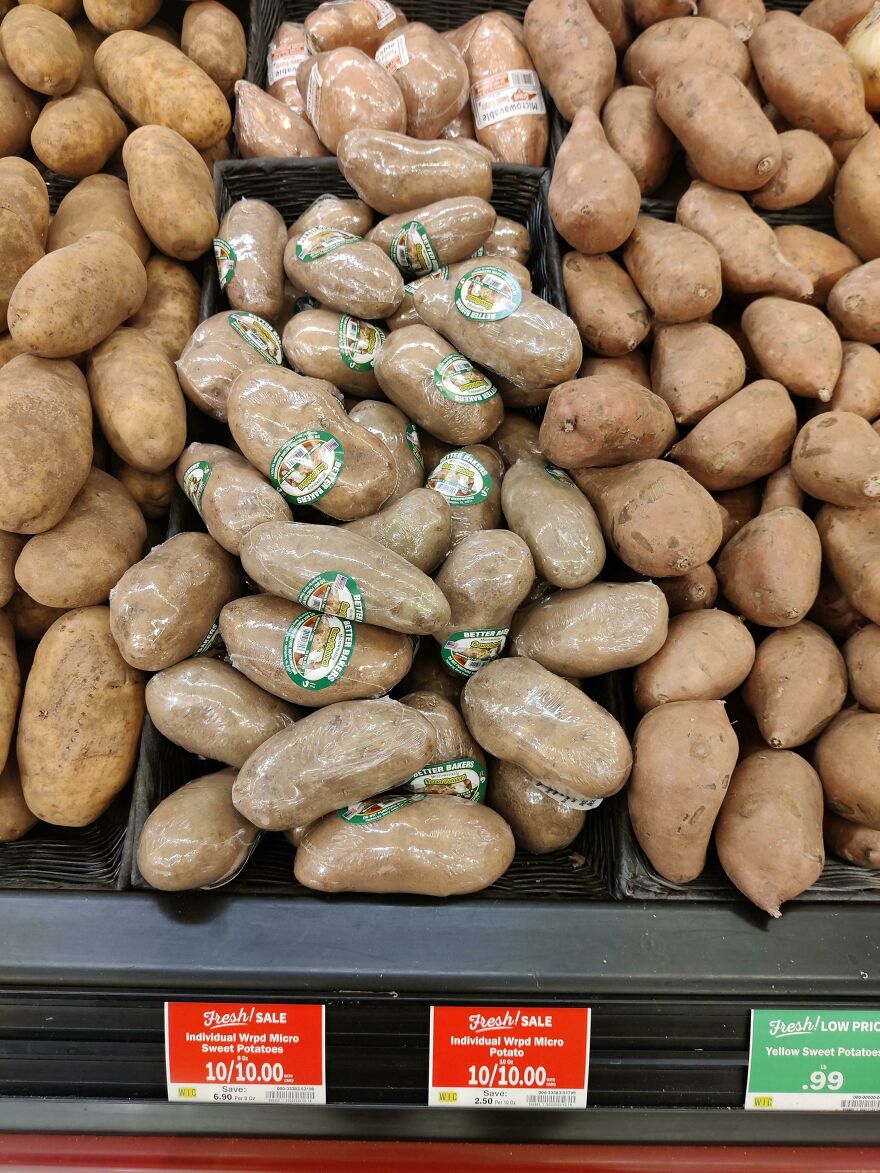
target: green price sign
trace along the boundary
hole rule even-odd
[[[853,1111],[880,1110],[880,1010],[793,1010],[752,1010],[749,1067],[745,1105],[747,1109],[772,1110]]]

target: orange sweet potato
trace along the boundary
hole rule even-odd
[[[874,260],[848,272],[833,287],[828,298],[828,312],[842,337],[851,340],[875,345],[880,342],[880,260]]]
[[[623,257],[627,271],[657,318],[668,324],[687,323],[712,312],[720,301],[722,293],[721,263],[717,252],[711,243],[689,229],[645,215],[640,215],[633,231],[624,248]]]
[[[746,619],[766,627],[789,627],[804,618],[812,606],[818,592],[821,562],[821,545],[813,522],[799,509],[782,507],[761,514],[745,524],[725,545],[716,564],[716,571],[723,594]]]
[[[669,405],[676,423],[685,425],[695,423],[732,396],[743,386],[747,369],[742,353],[732,338],[716,326],[706,323],[691,323],[666,327],[656,334],[651,359],[651,379],[653,388]]]
[[[863,417],[847,411],[828,411],[809,420],[799,432],[792,454],[792,469],[797,482],[807,494],[835,505],[857,508],[874,503],[880,496],[880,436]]]
[[[829,401],[840,373],[842,362],[841,340],[829,319],[818,308],[777,297],[762,297],[751,303],[742,314],[742,327],[763,375],[781,382],[795,395]]]
[[[816,525],[821,539],[823,553],[828,567],[842,590],[856,609],[873,623],[880,623],[880,505],[871,505],[857,509],[825,505],[816,516]]]
[[[842,43],[850,31],[871,9],[874,0],[811,0],[800,14],[802,21],[829,34]]]
[[[877,199],[878,184],[880,180],[880,127],[874,126],[856,145],[842,166],[836,182],[833,202],[835,225],[842,240],[854,250],[864,262],[880,257],[880,204]]]
[[[860,825],[826,811],[823,830],[826,847],[840,857],[853,865],[874,870],[880,869],[880,831]]]
[[[610,357],[585,354],[584,358],[578,373],[578,378],[602,374],[625,378],[638,383],[649,390],[652,388],[648,362],[643,352],[638,349],[617,357]]]
[[[609,34],[596,17],[587,0],[531,0],[524,17],[525,44],[541,79],[563,117],[571,122],[580,107],[587,106],[598,114],[613,85],[616,71],[616,53]]]
[[[632,84],[653,87],[664,72],[686,61],[704,62],[726,71],[744,83],[748,81],[752,71],[748,50],[737,36],[716,21],[697,16],[672,18],[655,25],[639,35],[628,49],[623,61],[623,77]]]
[[[723,535],[723,546],[744,526],[761,512],[761,498],[760,487],[756,482],[739,488],[714,493],[713,497],[722,519]]]
[[[813,293],[803,300],[824,309],[831,289],[842,276],[859,265],[860,259],[856,253],[840,240],[816,229],[800,224],[783,224],[774,230],[777,243],[786,259],[809,278],[813,286]]]
[[[771,474],[765,483],[762,495],[760,512],[764,513],[782,507],[803,508],[804,494],[794,476],[791,464],[787,463]]]
[[[630,85],[615,90],[606,101],[601,114],[602,125],[609,145],[617,152],[635,176],[643,195],[649,195],[656,191],[667,178],[677,147],[675,137],[658,115],[651,90],[643,85]]]
[[[779,168],[768,182],[753,192],[752,201],[754,205],[765,210],[779,210],[799,206],[828,195],[834,185],[838,168],[830,148],[818,135],[803,129],[790,129],[778,135],[782,158]]]
[[[765,18],[766,12],[763,0],[698,0],[698,16],[717,21],[729,29],[743,42],[747,42],[756,28]]]
[[[846,663],[851,691],[861,707],[873,712],[880,712],[880,628],[875,624],[869,624],[849,637],[844,647],[843,652]]]
[[[707,563],[693,569],[678,577],[658,579],[657,584],[666,597],[670,615],[675,615],[697,611],[713,607],[717,599],[718,585],[715,573],[711,566]]]
[[[577,326],[584,343],[600,355],[615,357],[629,353],[647,337],[650,329],[650,318],[647,308],[630,276],[607,253],[588,256],[570,251],[563,259],[563,280],[569,313]]]
[[[814,763],[822,782],[827,806],[835,814],[880,832],[880,715],[851,708],[843,711],[834,719],[821,736],[814,750]]]
[[[657,653],[637,667],[633,676],[633,694],[636,705],[642,713],[659,705],[684,700],[721,700],[741,685],[751,671],[755,658],[755,642],[742,619],[723,611],[710,608],[685,612],[670,620],[666,642]]]
[[[463,52],[471,83],[471,96],[477,140],[491,151],[499,162],[539,166],[544,162],[549,138],[549,127],[539,79],[527,48],[501,15],[490,13],[479,19]],[[509,75],[511,71],[529,71],[533,75],[526,85],[520,85],[518,78],[501,79],[498,75]],[[499,101],[502,89],[509,95],[509,100]],[[516,113],[510,114],[510,103],[516,103]]]

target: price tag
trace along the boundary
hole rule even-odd
[[[745,1105],[747,1109],[838,1111],[880,1111],[880,1010],[752,1010],[749,1067]]]
[[[326,1104],[324,1005],[165,1002],[166,1069],[169,1100],[182,1102]]]
[[[589,1008],[483,1007],[444,1006],[431,1008],[429,1106],[470,1107],[585,1108],[589,1059],[590,1013]]]

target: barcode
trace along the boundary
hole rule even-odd
[[[314,1102],[315,1096],[315,1089],[310,1087],[305,1088],[286,1088],[266,1089],[266,1100],[270,1101],[303,1102],[310,1103]]]
[[[876,1110],[880,1110],[880,1095],[858,1095],[845,1098],[841,1101],[841,1109],[845,1111]]]
[[[530,1094],[526,1096],[526,1106],[574,1107],[576,1104],[576,1097],[574,1093],[570,1092],[558,1091],[560,1092],[549,1092]]]

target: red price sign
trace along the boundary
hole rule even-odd
[[[325,1104],[324,1005],[165,1002],[166,1068],[169,1100],[187,1102],[266,1102],[306,1104]]]
[[[429,1106],[498,1106],[548,1108],[586,1108],[590,1031],[590,1010],[586,1008],[486,1007],[432,1006]]]

